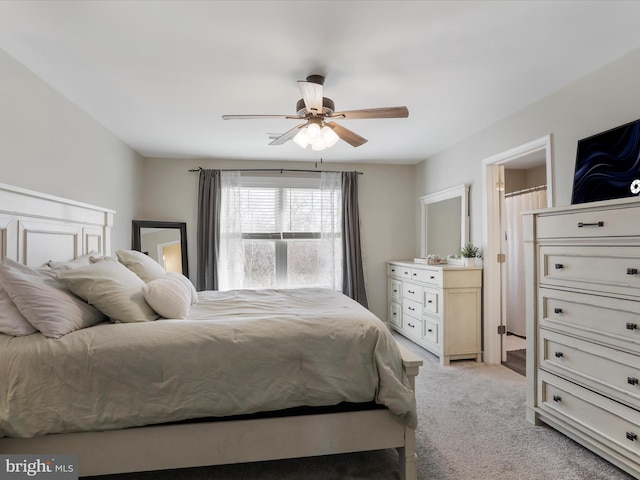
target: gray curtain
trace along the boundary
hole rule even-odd
[[[220,240],[221,170],[201,169],[199,176],[197,226],[197,273],[196,286],[198,291],[209,290],[217,290],[219,285],[217,270],[218,253]]]
[[[342,207],[343,211],[342,220],[343,256],[343,293],[368,308],[368,304],[365,285],[365,280],[362,256],[358,196],[358,172],[342,172]]]

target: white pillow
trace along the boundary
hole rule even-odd
[[[112,321],[125,323],[157,320],[158,316],[145,301],[142,291],[144,283],[140,278],[121,264],[115,261],[100,261],[98,262],[68,270],[63,270],[58,273],[58,277],[70,290],[109,317]]]
[[[13,336],[20,336],[34,333],[38,330],[30,324],[17,308],[8,295],[4,288],[0,284],[0,333]]]
[[[67,261],[54,261],[52,260],[47,263],[48,266],[53,269],[70,269],[75,268],[79,266],[87,265],[91,263],[91,258],[100,254],[96,251],[90,251],[89,254],[78,257],[78,258]]]
[[[164,276],[145,284],[142,290],[146,301],[160,316],[170,319],[185,319],[189,313],[190,305],[197,302],[197,294],[192,284],[188,278],[181,274],[173,272],[168,272]]]
[[[165,269],[149,256],[141,252],[134,250],[117,250],[116,253],[118,260],[125,266],[141,278],[146,283],[161,277],[166,273]]]
[[[56,278],[54,270],[42,268],[35,269],[18,263],[6,257],[0,265],[0,281],[12,301],[27,321],[47,337],[58,338],[73,331],[91,326],[105,320],[104,316],[96,309],[73,294]]]

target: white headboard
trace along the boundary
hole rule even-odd
[[[111,250],[110,239],[110,232],[115,211],[58,197],[0,183],[0,259],[8,257],[23,264],[36,267],[42,265],[50,260],[67,261],[88,253],[93,250],[103,255],[109,255]]]

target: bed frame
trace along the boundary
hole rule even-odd
[[[405,426],[387,409],[277,417],[150,426],[108,431],[48,435],[34,438],[0,438],[0,454],[77,454],[79,459],[79,475],[84,476],[260,461],[396,448],[400,459],[399,471],[402,480],[417,480],[417,457],[415,447],[415,430]],[[105,256],[111,253],[110,234],[115,211],[6,185],[0,183],[0,258],[8,257],[26,265],[39,266],[50,260],[70,260],[94,250]],[[400,345],[405,370],[413,389],[422,359]]]

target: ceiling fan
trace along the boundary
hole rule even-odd
[[[223,120],[240,119],[262,119],[279,118],[301,120],[306,120],[306,122],[298,125],[274,139],[269,145],[280,145],[292,139],[304,149],[310,144],[313,150],[322,150],[334,145],[340,138],[355,148],[367,142],[365,138],[346,128],[332,121],[326,120],[341,119],[408,118],[408,109],[404,106],[375,108],[335,112],[335,103],[329,98],[323,97],[323,86],[325,78],[321,75],[310,75],[303,81],[297,81],[303,98],[296,103],[297,115],[222,115]]]

